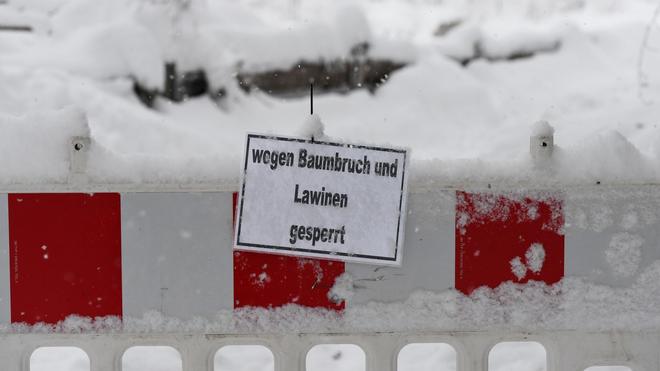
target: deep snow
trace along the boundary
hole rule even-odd
[[[95,182],[189,182],[212,181],[236,185],[243,137],[247,131],[297,135],[309,112],[307,99],[279,99],[262,92],[242,93],[231,76],[237,63],[254,69],[292,66],[297,60],[342,57],[356,40],[372,41],[374,54],[410,63],[408,67],[398,71],[373,95],[361,89],[345,95],[331,94],[315,97],[315,111],[323,118],[326,136],[342,141],[411,147],[413,179],[445,183],[481,180],[526,180],[531,182],[590,183],[596,180],[633,183],[656,182],[660,179],[660,114],[659,25],[650,23],[657,2],[641,0],[547,0],[418,2],[401,0],[344,2],[297,1],[192,1],[189,11],[178,14],[170,3],[119,1],[90,2],[78,0],[49,5],[25,0],[11,3],[47,23],[52,33],[0,33],[0,127],[3,133],[0,148],[0,183],[66,181],[68,149],[61,145],[86,122],[69,115],[85,117],[94,142],[88,170]],[[155,112],[139,104],[131,90],[129,75],[148,86],[163,85],[163,60],[175,59],[183,66],[202,66],[211,72],[213,85],[226,85],[230,95],[218,105],[206,96],[175,105],[160,99]],[[556,171],[551,179],[536,177],[528,160],[528,138],[535,122],[546,119],[555,129]],[[542,52],[531,58],[510,61],[479,59],[464,67],[451,58],[456,56],[447,45],[456,44],[469,48],[476,42],[494,58],[518,50],[545,50],[546,44],[559,43],[557,49]],[[435,36],[438,26],[459,19],[462,23],[442,36]],[[2,14],[17,13],[8,6],[0,8]],[[646,48],[641,48],[645,33],[649,34]]]

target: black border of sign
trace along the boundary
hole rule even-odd
[[[270,135],[247,134],[245,159],[242,177],[241,191],[239,201],[240,207],[237,220],[238,222],[236,240],[235,246],[243,246],[259,248],[266,250],[296,251],[305,253],[333,256],[342,256],[396,262],[398,256],[401,220],[405,180],[405,175],[407,160],[407,150],[401,149],[384,148],[371,146],[347,144],[285,137]],[[314,144],[322,144],[343,147],[355,148],[389,152],[402,153],[404,158],[402,170],[402,176],[400,192],[399,213],[397,221],[397,232],[395,246],[395,253],[393,258],[369,255],[306,249],[301,248],[267,245],[245,242],[240,242],[240,238],[243,209],[243,201],[245,188],[247,167],[249,156],[250,138],[273,139],[283,141],[287,141]]]

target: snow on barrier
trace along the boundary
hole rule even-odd
[[[0,232],[3,255],[0,312],[1,322],[56,323],[72,313],[84,316],[140,316],[147,310],[157,310],[168,316],[183,318],[203,317],[211,319],[217,310],[249,306],[276,307],[290,303],[339,310],[371,301],[392,302],[403,301],[415,290],[443,291],[454,287],[468,294],[482,285],[494,287],[505,281],[522,282],[533,280],[554,283],[566,276],[583,276],[591,282],[623,287],[636,279],[640,272],[658,257],[658,188],[651,186],[515,193],[494,191],[414,190],[410,195],[406,240],[407,253],[402,268],[384,267],[235,251],[231,250],[235,196],[232,191],[83,193],[11,193],[0,196]],[[430,331],[412,331],[281,334],[130,334],[120,333],[80,334],[0,334],[0,356],[4,370],[26,370],[30,353],[40,345],[75,345],[89,353],[92,370],[119,370],[117,358],[131,345],[171,345],[181,352],[185,370],[209,370],[213,353],[225,344],[262,344],[274,352],[277,370],[304,369],[304,354],[314,343],[354,343],[365,349],[369,371],[394,369],[399,348],[410,342],[446,342],[457,349],[459,370],[485,370],[485,358],[490,347],[503,340],[534,340],[548,349],[548,370],[576,370],[604,362],[629,365],[635,370],[660,370],[657,354],[660,340],[657,331],[607,331],[552,330],[512,331],[437,331],[430,325]],[[353,278],[351,298],[345,302],[328,295],[336,279],[345,272]]]
[[[548,370],[581,370],[596,364],[619,364],[643,371],[660,370],[660,333],[655,326],[628,329],[599,322],[584,326],[563,322],[534,326],[529,319],[516,321],[516,316],[535,318],[524,311],[492,314],[498,318],[509,317],[511,327],[483,326],[463,327],[461,306],[442,313],[454,313],[439,324],[436,318],[423,318],[405,305],[396,308],[418,290],[440,293],[454,289],[469,295],[484,286],[494,288],[508,282],[525,283],[536,280],[550,285],[569,277],[579,277],[590,284],[624,288],[634,283],[660,256],[660,194],[658,185],[637,185],[567,187],[538,190],[531,187],[471,189],[467,187],[441,186],[426,189],[410,187],[405,235],[406,253],[400,268],[237,251],[231,248],[237,195],[234,190],[193,185],[161,186],[92,185],[77,177],[79,183],[25,187],[30,191],[16,194],[15,189],[0,190],[0,277],[0,323],[54,324],[72,315],[91,317],[138,318],[150,311],[185,320],[213,321],[219,310],[235,311],[250,307],[277,308],[291,304],[329,310],[341,324],[343,315],[365,304],[363,312],[375,317],[365,323],[348,322],[337,330],[305,329],[304,317],[289,319],[303,323],[294,331],[279,331],[254,323],[254,331],[193,331],[175,327],[164,331],[131,331],[131,327],[78,333],[61,333],[9,331],[0,335],[0,361],[6,371],[26,371],[32,351],[42,346],[77,346],[88,354],[92,371],[120,371],[122,353],[133,345],[168,345],[181,352],[184,371],[212,370],[215,351],[226,345],[262,345],[274,352],[275,370],[305,370],[305,355],[316,344],[356,344],[365,351],[367,370],[396,370],[399,351],[408,343],[447,343],[457,351],[457,370],[486,371],[489,350],[501,341],[535,341],[546,347]],[[368,311],[373,301],[395,305],[391,312]]]

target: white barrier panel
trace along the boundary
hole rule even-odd
[[[584,189],[566,193],[566,225],[565,229],[566,247],[565,272],[567,276],[582,276],[593,282],[615,287],[626,287],[635,281],[641,271],[660,258],[660,188],[656,186],[648,187],[619,187],[602,190],[597,187]]]
[[[150,310],[155,310],[169,316],[187,319],[197,316],[211,318],[219,309],[233,309],[233,260],[231,244],[233,232],[232,223],[232,193],[122,193],[122,245],[123,315],[137,317]]]
[[[11,321],[10,312],[10,277],[8,269],[9,269],[9,242],[7,198],[7,194],[0,194],[0,272],[3,278],[0,282],[0,323],[8,323]]]

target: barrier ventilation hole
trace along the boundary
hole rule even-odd
[[[42,347],[38,348],[30,355],[29,371],[90,371],[90,359],[86,352],[77,347],[65,346],[50,346],[48,347]]]
[[[324,371],[328,370],[339,371],[362,371],[366,370],[366,356],[362,348],[354,344],[319,344],[310,349],[306,357],[306,371]]]
[[[457,355],[456,351],[451,345],[444,343],[411,343],[404,346],[400,351],[397,358],[397,371],[456,371],[457,367]]]
[[[544,346],[537,342],[519,341],[515,342],[502,342],[497,344],[490,350],[488,358],[488,371],[547,371],[547,354]]]
[[[274,355],[267,347],[259,345],[229,345],[221,348],[215,353],[214,360],[214,371],[274,371]]]
[[[182,360],[181,354],[175,348],[168,346],[135,346],[126,350],[122,356],[122,366],[121,371],[183,371]]]

